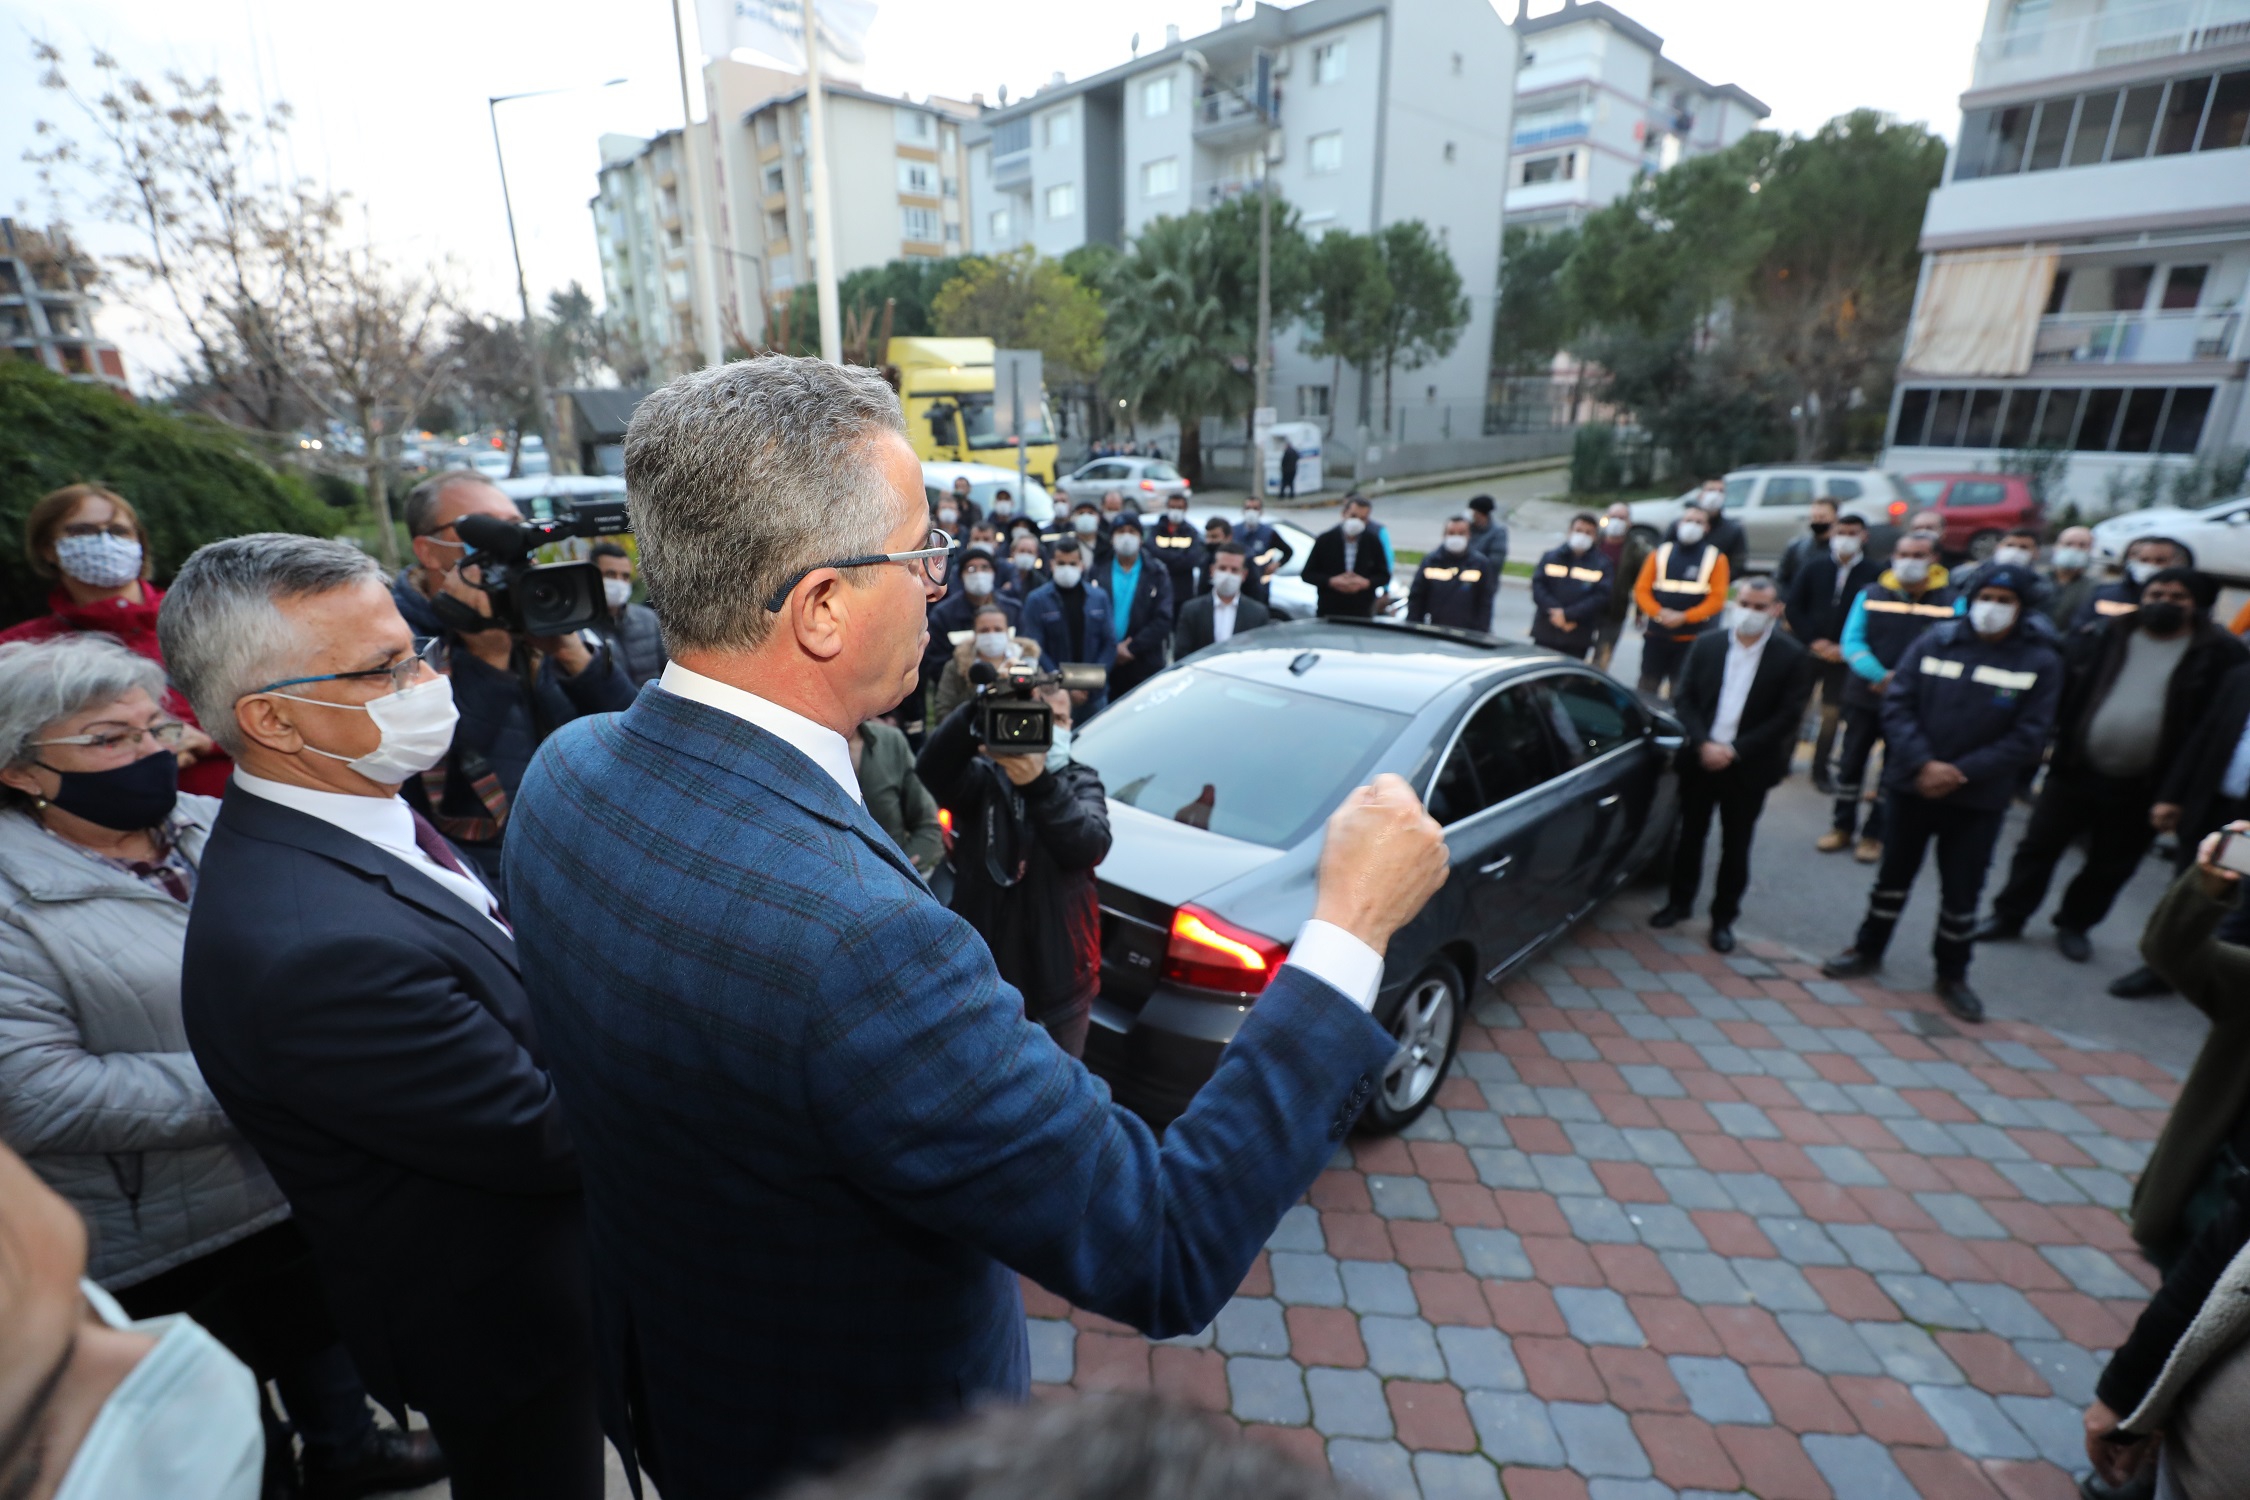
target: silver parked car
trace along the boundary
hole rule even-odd
[[[1160,509],[1163,500],[1172,496],[1188,496],[1192,489],[1174,465],[1167,460],[1142,456],[1114,456],[1090,460],[1058,483],[1056,487],[1071,503],[1087,499],[1097,500],[1112,488],[1134,499],[1143,511]]]
[[[1865,520],[1870,530],[1869,556],[1886,556],[1915,500],[1903,481],[1868,464],[1826,463],[1803,465],[1758,465],[1735,470],[1725,476],[1726,516],[1742,525],[1747,539],[1747,560],[1753,568],[1772,568],[1792,541],[1805,534],[1811,505],[1816,498],[1835,501],[1840,514],[1853,514]],[[1682,511],[1699,494],[1700,486],[1670,499],[1635,502],[1631,506],[1633,526],[1654,536],[1664,535]]]

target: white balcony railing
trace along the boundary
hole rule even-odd
[[[2239,359],[2243,313],[2232,309],[2163,311],[2148,313],[2072,313],[2043,317],[2035,337],[2034,363],[2181,364]]]
[[[1979,89],[2195,52],[2250,41],[2250,0],[2142,0],[2138,3],[2098,6],[2091,14],[2001,30],[1980,42],[1974,79]]]

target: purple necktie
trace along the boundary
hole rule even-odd
[[[419,811],[409,808],[413,822],[415,841],[418,848],[434,862],[453,874],[468,878],[468,874],[448,842]],[[512,928],[495,904],[488,907],[488,915],[512,935]]]

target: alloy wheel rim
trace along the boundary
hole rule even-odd
[[[1450,1051],[1453,999],[1450,988],[1441,978],[1425,978],[1408,993],[1389,1029],[1398,1046],[1385,1070],[1383,1084],[1384,1101],[1394,1112],[1403,1112],[1420,1104],[1430,1093],[1444,1069]]]

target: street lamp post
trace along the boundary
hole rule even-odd
[[[1257,441],[1257,414],[1270,406],[1271,204],[1268,137],[1277,112],[1236,85],[1221,85],[1216,92],[1249,107],[1267,129],[1259,135],[1256,188],[1259,198],[1259,232],[1256,346],[1253,355],[1254,399],[1250,453],[1250,495],[1264,500],[1264,446]],[[1183,61],[1200,78],[1208,81],[1210,64],[1201,50],[1190,48],[1183,55]]]
[[[521,309],[524,341],[533,377],[536,425],[551,468],[557,462],[543,353],[529,297],[497,120],[498,103],[579,91],[575,88],[559,88],[488,97],[488,110],[502,190]],[[621,77],[598,85],[604,89],[627,82]]]

